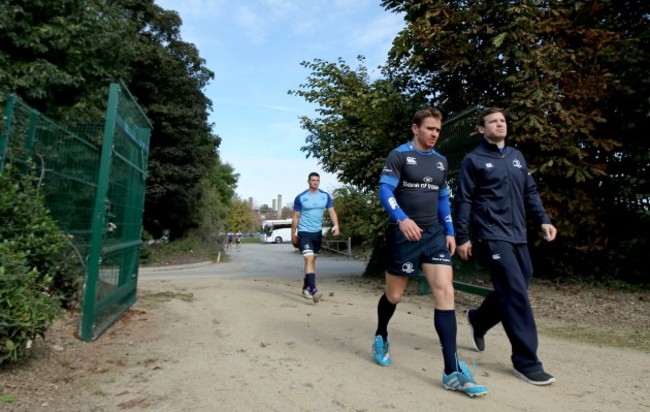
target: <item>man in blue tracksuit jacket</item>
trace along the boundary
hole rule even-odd
[[[472,231],[472,238],[485,251],[494,289],[477,309],[468,311],[468,322],[472,331],[472,340],[477,351],[483,351],[485,347],[484,336],[490,328],[501,321],[512,346],[512,360],[515,375],[529,383],[537,385],[549,385],[556,379],[546,372],[537,356],[538,338],[535,321],[528,295],[528,286],[533,274],[533,269],[527,245],[526,220],[528,215],[541,225],[545,240],[553,241],[557,233],[542,205],[537,189],[521,152],[505,144],[507,126],[504,110],[490,107],[479,116],[478,129],[484,138],[480,145],[464,158],[461,165],[456,205],[456,231],[457,251],[462,259],[467,260],[472,254],[472,243],[470,239],[470,226]]]

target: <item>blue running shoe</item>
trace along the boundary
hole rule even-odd
[[[442,380],[444,388],[449,390],[460,391],[471,397],[477,397],[486,395],[488,392],[487,388],[481,385],[477,384],[467,366],[465,362],[460,362],[460,370],[447,375],[443,372]]]
[[[388,366],[391,364],[391,360],[389,350],[389,341],[384,341],[381,335],[376,335],[373,345],[373,355],[374,359],[379,365],[384,366]]]

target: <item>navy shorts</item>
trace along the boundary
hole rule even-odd
[[[394,275],[412,277],[416,277],[422,264],[427,264],[452,265],[451,256],[447,246],[447,242],[443,227],[439,226],[432,227],[424,230],[420,240],[416,242],[408,241],[396,224],[389,224],[386,235],[387,237],[387,249],[388,251],[387,272]]]
[[[316,254],[316,255],[320,254],[321,250],[322,240],[322,232],[298,232],[299,242],[299,249],[303,256],[310,256]]]

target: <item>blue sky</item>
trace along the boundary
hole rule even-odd
[[[223,161],[231,164],[240,176],[236,194],[245,201],[252,197],[255,205],[271,204],[278,195],[282,195],[282,206],[291,203],[296,195],[307,188],[307,175],[314,170],[321,174],[321,189],[331,191],[340,185],[335,175],[323,172],[316,158],[306,158],[300,147],[304,145],[307,132],[300,128],[299,115],[314,117],[316,107],[295,96],[286,94],[290,90],[298,90],[310,74],[299,62],[319,59],[334,62],[341,56],[351,68],[357,67],[356,56],[364,55],[372,77],[374,68],[384,63],[392,41],[404,25],[402,16],[381,9],[379,0],[156,0],[156,4],[168,10],[176,10],[182,18],[181,36],[184,41],[195,44],[207,67],[215,73],[215,78],[204,91],[214,104],[210,118],[214,132],[222,138],[220,153]]]

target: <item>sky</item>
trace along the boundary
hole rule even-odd
[[[308,188],[307,179],[309,173],[315,171],[321,175],[321,189],[331,192],[340,185],[335,174],[325,173],[317,159],[309,158],[301,150],[308,133],[300,127],[299,116],[316,117],[316,106],[307,102],[301,97],[287,94],[289,90],[299,90],[311,73],[299,63],[316,59],[335,62],[341,57],[353,69],[357,67],[357,55],[363,55],[371,77],[380,75],[376,67],[385,63],[392,41],[404,26],[403,16],[382,10],[378,0],[155,0],[164,9],[177,11],[182,19],[181,40],[195,44],[207,67],[216,75],[204,92],[214,105],[208,120],[213,124],[213,132],[222,138],[219,150],[222,161],[231,165],[239,176],[236,192],[243,201],[252,198],[256,207],[266,204],[272,206],[278,195],[282,196],[282,207],[291,204],[296,195]]]

